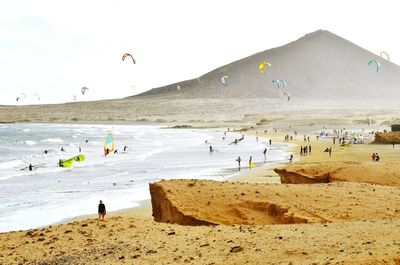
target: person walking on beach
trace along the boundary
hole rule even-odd
[[[267,148],[264,148],[263,154],[264,156],[264,162],[266,160],[266,156]]]
[[[238,169],[240,172],[241,166],[241,158],[239,155],[238,158],[236,160],[238,163]]]
[[[105,220],[104,219],[105,214],[106,216],[106,210],[105,206],[102,202],[102,200],[100,200],[99,203],[98,207],[98,211],[99,219]]]
[[[300,149],[300,155],[303,156],[303,146],[301,146]]]
[[[311,145],[309,145],[308,148],[308,153],[312,154],[311,153]]]
[[[376,155],[375,161],[378,162],[379,162],[380,158],[380,157],[377,152]]]
[[[250,156],[249,161],[249,169],[251,169],[253,164],[252,160],[252,156]]]
[[[293,154],[291,154],[289,160],[291,164],[293,160]]]
[[[375,161],[376,159],[376,153],[373,153],[372,156],[372,160]]]

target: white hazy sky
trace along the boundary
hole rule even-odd
[[[224,0],[205,0],[201,1],[179,0],[116,0],[110,1],[92,0],[0,0],[0,104],[17,104],[15,99],[23,93],[28,97],[21,100],[18,104],[51,103],[72,101],[73,94],[78,95],[77,100],[89,100],[125,97],[156,87],[196,77],[225,64],[261,51],[291,42],[306,34],[319,29],[326,29],[376,54],[383,50],[387,51],[394,63],[400,64],[400,37],[398,33],[400,2],[395,0],[366,1],[346,0],[325,1],[317,0],[250,0],[246,1]],[[137,64],[121,61],[121,55],[126,52],[132,53],[137,60]],[[90,89],[85,97],[80,94],[80,90],[84,85]],[[33,98],[34,93],[40,94],[40,102]]]

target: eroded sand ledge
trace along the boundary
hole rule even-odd
[[[325,183],[339,181],[354,182],[376,184],[380,185],[400,187],[400,164],[396,162],[389,162],[385,163],[379,162],[355,162],[332,162],[320,163],[296,164],[275,169],[273,170],[280,175],[281,181],[283,183],[297,184],[318,183]]]
[[[398,219],[400,215],[400,202],[399,189],[395,187],[382,186],[369,184],[340,182],[325,184],[295,185],[273,185],[191,180],[165,180],[150,184],[154,219],[159,222],[174,223],[185,225],[238,224],[282,224],[305,223],[322,223],[349,220],[367,220]]]

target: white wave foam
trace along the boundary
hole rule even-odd
[[[62,139],[58,138],[50,138],[42,140],[42,142],[48,142],[59,143],[64,142]]]
[[[26,143],[24,144],[32,145],[36,145],[36,142],[31,140],[26,140],[22,142]]]
[[[0,162],[0,169],[4,169],[17,167],[18,166],[24,163],[23,162],[23,161],[19,159],[16,159],[8,161]]]

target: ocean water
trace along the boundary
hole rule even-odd
[[[222,180],[237,174],[237,164],[235,160],[239,154],[242,159],[242,165],[246,166],[251,155],[256,165],[278,161],[287,160],[288,155],[283,144],[275,143],[269,149],[265,163],[262,152],[267,143],[249,136],[236,145],[229,143],[242,135],[238,133],[227,132],[226,139],[222,139],[224,133],[210,130],[172,129],[155,126],[101,125],[21,124],[0,124],[0,232],[34,228],[58,222],[66,218],[89,214],[96,214],[98,202],[101,198],[106,206],[108,212],[135,206],[142,200],[150,199],[148,184],[163,179],[192,178]],[[104,136],[109,132],[113,133],[118,152],[105,157],[103,151]],[[79,146],[87,159],[82,162],[75,162],[71,168],[57,167],[58,160],[72,157],[79,154]],[[35,166],[33,171],[28,170],[29,163]],[[216,151],[209,153],[210,143]],[[124,145],[128,146],[127,152],[123,152]],[[49,150],[46,155],[43,150]],[[62,146],[66,151],[61,151]]]

